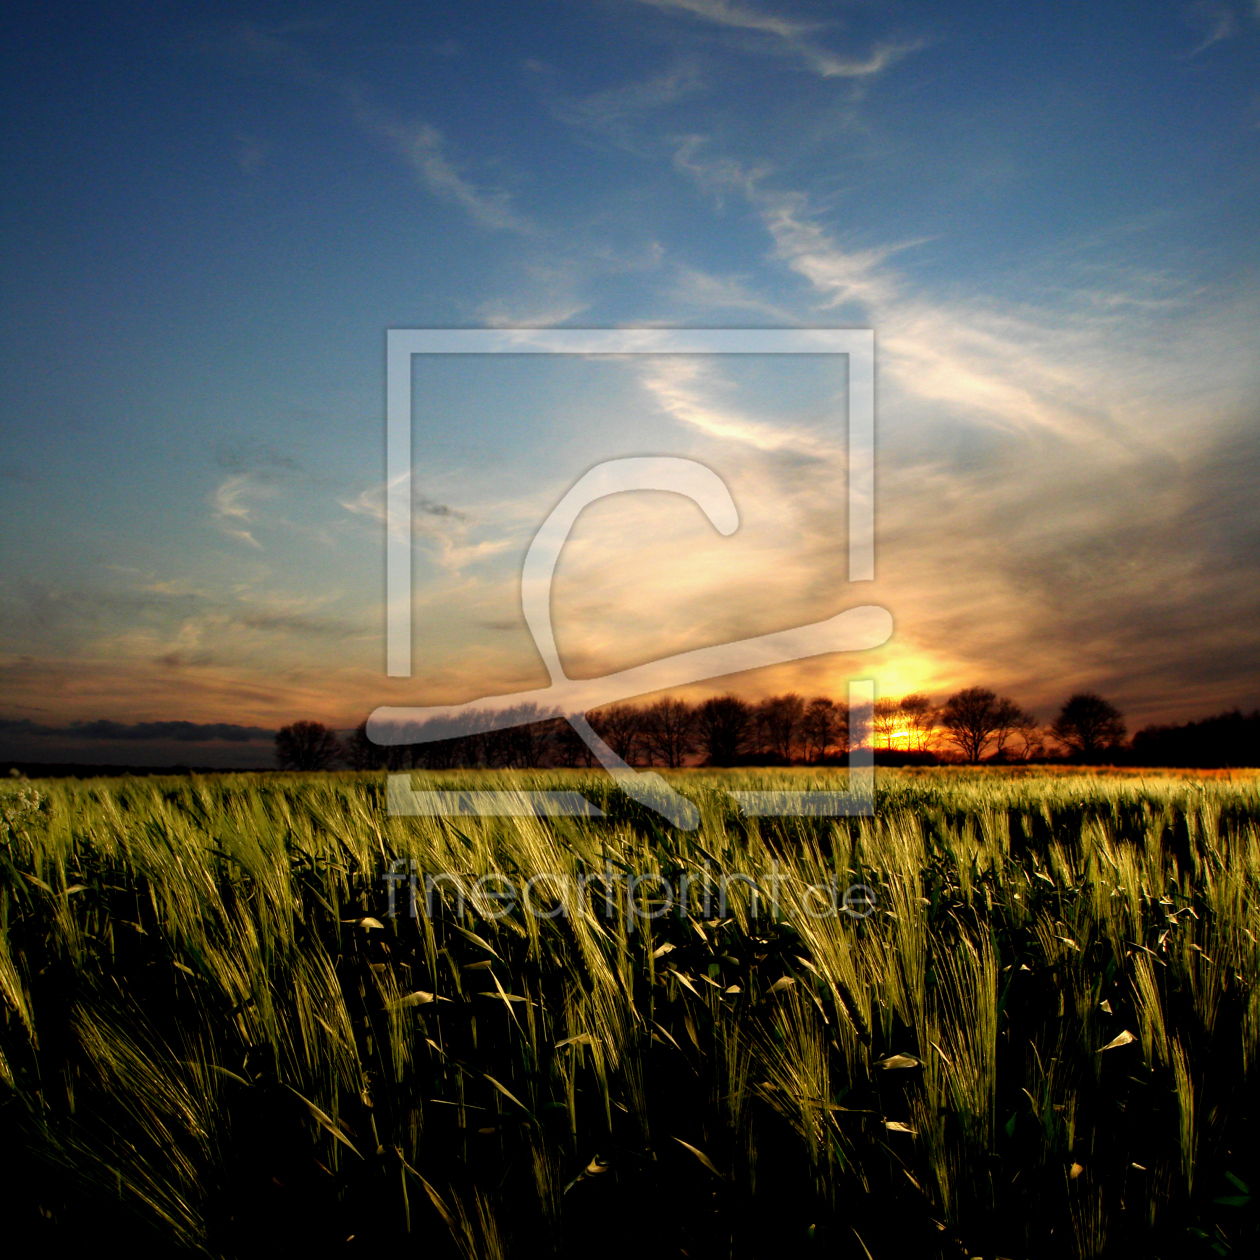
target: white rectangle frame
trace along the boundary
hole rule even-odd
[[[874,333],[872,329],[688,329],[630,328],[622,329],[390,329],[386,336],[386,667],[389,677],[412,676],[412,527],[413,484],[412,359],[416,354],[701,355],[750,354],[843,354],[848,356],[848,566],[850,582],[874,579]]]

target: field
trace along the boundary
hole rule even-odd
[[[9,1240],[59,1254],[123,1237],[138,1254],[374,1253],[397,1246],[435,1256],[1182,1257],[1256,1253],[1260,1183],[1260,788],[1254,775],[1079,774],[1026,771],[880,771],[874,819],[742,819],[724,789],[840,785],[844,773],[797,771],[667,774],[702,810],[698,831],[677,833],[588,772],[424,775],[447,786],[575,787],[608,812],[607,820],[387,818],[384,775],[353,773],[11,783],[0,798],[0,1140],[10,1157],[1,1192]]]

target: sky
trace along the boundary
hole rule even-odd
[[[276,727],[303,717],[350,729],[380,705],[448,704],[547,684],[520,607],[520,565],[534,532],[577,478],[603,459],[668,454],[702,461],[729,485],[741,527],[722,538],[690,501],[662,492],[623,493],[586,509],[562,555],[552,596],[556,636],[568,673],[583,678],[877,604],[894,615],[887,646],[710,680],[686,694],[843,694],[848,678],[873,678],[881,695],[989,686],[1048,720],[1071,691],[1098,690],[1136,727],[1260,705],[1260,247],[1260,1],[1068,5],[791,0],[490,0],[475,4],[139,3],[20,5],[10,27],[0,99],[8,150],[0,212],[4,259],[0,449],[0,757],[141,764],[264,765]],[[685,356],[429,358],[414,365],[414,675],[385,674],[385,334],[389,328],[872,328],[876,339],[876,578],[850,583],[846,567],[844,359]]]

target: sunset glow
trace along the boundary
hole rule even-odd
[[[378,705],[456,703],[546,682],[520,607],[520,566],[533,533],[573,482],[598,461],[630,455],[686,456],[712,468],[732,490],[741,525],[723,538],[680,496],[651,492],[613,496],[582,513],[556,571],[552,610],[561,654],[573,678],[803,624],[870,602],[889,609],[897,627],[886,647],[714,679],[686,693],[842,695],[850,677],[872,677],[885,697],[987,685],[1046,719],[1074,689],[1105,692],[1135,725],[1260,704],[1256,627],[1257,331],[1254,62],[1260,25],[1251,13],[1206,42],[1190,10],[1144,7],[1036,18],[1005,6],[834,9],[809,0],[785,7],[611,2],[592,6],[366,7],[291,23],[247,5],[242,15],[30,14],[6,107],[26,172],[9,201],[8,420],[0,439],[5,547],[0,752],[117,761],[270,762],[269,732],[299,717],[350,729]],[[414,365],[414,676],[384,674],[384,349],[389,327],[873,328],[877,350],[875,581],[851,583],[846,568],[845,364],[768,356],[508,356],[474,365],[440,354]],[[237,740],[155,735],[177,722],[240,726]],[[135,78],[128,92],[107,85],[121,58]]]

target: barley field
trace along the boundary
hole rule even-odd
[[[383,773],[12,782],[0,789],[0,1133],[8,1164],[1,1191],[9,1240],[59,1255],[118,1238],[141,1255],[381,1254],[385,1246],[431,1257],[636,1256],[1179,1257],[1256,1254],[1260,1181],[1260,788],[1254,775],[880,770],[874,818],[742,818],[726,790],[843,786],[843,771],[683,771],[665,776],[702,811],[698,830],[679,833],[588,771],[417,774],[418,786],[579,789],[608,818],[389,818]]]

